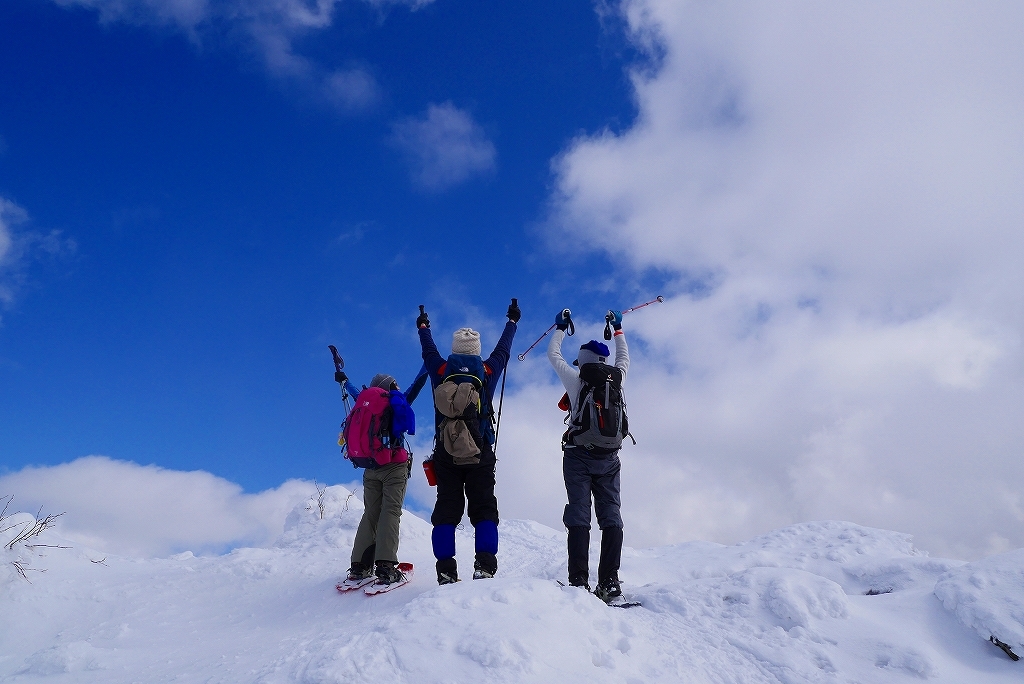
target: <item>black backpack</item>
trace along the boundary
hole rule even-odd
[[[619,449],[624,438],[630,436],[625,404],[622,392],[622,371],[616,367],[601,363],[586,363],[580,366],[580,377],[582,384],[577,403],[578,410],[575,418],[570,424],[563,438],[566,444],[578,446],[601,453],[609,453]]]

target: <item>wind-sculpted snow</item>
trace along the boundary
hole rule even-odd
[[[994,637],[1009,645],[1018,656],[1024,656],[1024,548],[969,563],[947,573],[936,583],[935,594],[947,610],[952,611],[964,625],[975,631],[983,638]]]
[[[1022,670],[987,640],[990,624],[1015,626],[1004,640],[1020,633],[1024,588],[1019,569],[1024,559],[1012,554],[969,565],[929,558],[915,549],[906,535],[839,522],[803,523],[733,546],[696,542],[649,550],[624,549],[622,574],[625,592],[644,606],[627,610],[609,608],[588,593],[556,583],[565,573],[565,534],[530,521],[502,521],[498,578],[438,587],[434,580],[429,524],[408,512],[403,515],[401,555],[418,569],[409,586],[370,599],[358,592],[339,596],[333,585],[343,575],[362,507],[357,494],[332,486],[322,498],[323,513],[315,497],[288,515],[283,534],[271,548],[245,548],[217,557],[197,557],[188,552],[161,559],[112,558],[71,546],[48,530],[39,537],[48,546],[0,550],[0,682],[92,682],[179,681],[284,683],[583,682],[805,683],[930,681],[943,682],[1019,682]],[[463,578],[472,572],[472,527],[458,530],[459,565]],[[11,564],[19,558],[28,580]]]

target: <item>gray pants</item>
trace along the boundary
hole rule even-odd
[[[563,522],[567,528],[580,527],[590,529],[592,501],[599,526],[602,530],[612,527],[623,528],[620,510],[620,463],[618,453],[596,456],[591,455],[583,448],[564,449],[563,472],[568,502],[564,509]]]
[[[370,546],[376,544],[374,561],[398,561],[400,519],[410,471],[410,462],[389,465],[376,469],[365,469],[363,477],[363,491],[364,511],[356,533],[351,559],[353,563],[362,562],[364,554]]]

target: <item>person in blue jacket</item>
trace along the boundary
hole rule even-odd
[[[390,584],[405,579],[398,567],[399,525],[412,464],[410,460],[365,468],[363,472],[363,489],[364,511],[355,535],[347,581],[357,583],[375,576],[379,584]],[[410,406],[426,383],[428,372],[423,367],[407,392],[402,393],[393,377],[383,373],[375,375],[370,382],[370,387],[378,387],[390,392],[393,415],[392,433],[398,437],[404,434],[415,434],[415,416]],[[354,385],[343,371],[337,371],[334,378],[355,399],[362,390]]]
[[[487,359],[482,361],[479,333],[469,328],[462,328],[453,333],[452,356],[442,357],[433,341],[427,314],[422,312],[416,320],[425,366],[435,393],[435,445],[432,457],[436,479],[437,497],[431,520],[433,527],[432,544],[435,557],[438,583],[443,585],[458,581],[455,538],[456,528],[468,507],[469,519],[475,529],[475,548],[474,579],[492,578],[497,570],[498,529],[499,515],[495,494],[494,415],[492,400],[500,378],[510,358],[512,342],[521,313],[514,299],[507,312],[508,321],[496,346]],[[468,406],[462,418],[479,452],[471,457],[454,456],[447,449],[443,431],[450,419],[438,409],[439,396],[438,389],[447,380],[463,383],[470,382],[479,390],[479,405]]]

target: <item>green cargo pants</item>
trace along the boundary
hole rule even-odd
[[[393,464],[374,469],[365,469],[363,477],[363,491],[364,511],[355,536],[351,559],[353,563],[362,562],[363,555],[371,545],[376,544],[374,561],[398,561],[399,531],[403,504],[410,472],[410,462]]]

